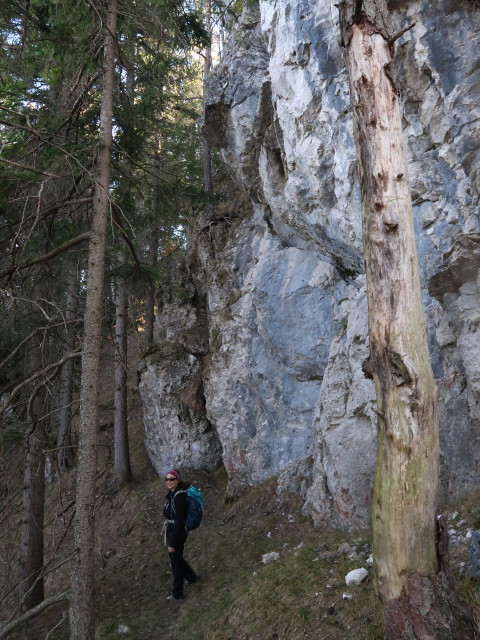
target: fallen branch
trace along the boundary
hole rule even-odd
[[[69,592],[65,592],[52,596],[44,600],[37,606],[27,611],[26,613],[0,628],[0,640],[4,638],[14,629],[33,617],[34,617],[40,613],[45,609],[61,601],[69,600],[70,596]]]

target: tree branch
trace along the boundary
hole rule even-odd
[[[59,176],[35,168],[30,166],[26,165],[10,160],[4,158],[0,158],[0,162],[20,168],[24,170],[46,176],[50,178],[58,178]],[[0,124],[4,122],[0,120]]]
[[[42,332],[56,328],[68,324],[74,324],[83,322],[83,319],[73,319],[71,320],[66,320],[50,325],[39,327],[33,331],[20,342],[15,348],[0,364],[0,370],[15,356],[25,343],[32,339],[36,334]]]
[[[6,637],[12,630],[40,613],[45,609],[61,601],[69,600],[70,596],[70,592],[64,592],[50,597],[44,600],[37,606],[27,611],[26,613],[0,628],[0,640]]]
[[[402,29],[390,37],[387,44],[391,45],[397,40],[405,33],[411,29],[415,26],[417,22],[416,21],[414,22],[408,26]]]
[[[0,407],[0,418],[4,414],[6,410],[11,404],[15,396],[26,386],[37,379],[41,376],[58,367],[60,367],[67,361],[72,358],[79,357],[83,354],[80,350],[79,352],[71,352],[58,361],[49,365],[40,371],[38,371],[27,379],[18,384],[12,391],[8,400],[4,405]]]
[[[112,211],[113,210],[114,217],[112,221],[114,225],[118,228],[121,234],[129,248],[131,252],[137,267],[141,267],[140,262],[136,253],[135,248],[123,226],[120,223],[118,219],[118,212],[122,212],[120,208],[117,204],[113,203]]]
[[[57,247],[48,253],[33,259],[27,261],[19,265],[13,265],[1,273],[0,274],[0,278],[7,276],[16,271],[22,270],[39,263],[44,262],[78,244],[89,239],[91,234],[87,232],[76,237]]]

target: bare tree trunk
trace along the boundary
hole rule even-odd
[[[27,609],[31,609],[41,603],[44,598],[44,582],[41,573],[44,562],[44,505],[45,483],[45,450],[47,446],[44,427],[44,420],[46,396],[46,386],[42,383],[34,392],[30,400],[28,413],[31,425],[30,433],[27,439],[23,491],[23,513],[21,529],[21,557],[22,579],[20,583],[20,600]],[[34,358],[37,367],[41,369],[41,359],[37,354]],[[39,344],[33,353],[40,354]]]
[[[149,239],[148,262],[150,266],[156,267],[158,263],[159,233],[159,215],[160,193],[160,181],[159,177],[160,165],[160,156],[158,151],[154,160],[154,174],[152,180],[152,214],[153,222]],[[155,319],[155,286],[152,282],[148,282],[147,287],[147,291],[145,313],[144,336],[144,344],[147,349],[153,343],[153,339]]]
[[[74,365],[74,360],[70,357],[63,366],[61,376],[61,387],[59,403],[60,407],[59,414],[57,437],[57,463],[60,474],[64,472],[70,468],[73,460],[73,456],[71,434],[71,411]],[[72,267],[68,276],[67,285],[67,296],[65,318],[67,323],[65,333],[65,354],[73,352],[75,345],[75,329],[73,322],[76,316],[76,310],[78,303],[77,293],[78,291],[78,277],[76,268]]]
[[[448,586],[445,575],[440,570],[436,544],[438,525],[436,518],[439,448],[437,418],[437,394],[427,344],[414,232],[410,187],[402,134],[398,87],[393,76],[391,33],[385,0],[343,0],[340,4],[342,41],[346,49],[362,197],[363,240],[366,265],[370,346],[370,364],[376,388],[378,424],[377,435],[377,460],[373,506],[374,555],[377,587],[384,608],[389,639],[474,638],[473,622]]]
[[[128,319],[127,314],[128,300],[125,279],[119,276],[116,280],[114,300],[116,312],[115,333],[115,381],[114,404],[114,465],[116,477],[120,484],[132,482],[132,475],[129,452],[127,401],[127,327]]]
[[[97,445],[98,385],[100,358],[105,253],[107,226],[109,211],[109,189],[111,166],[112,122],[115,46],[117,15],[117,0],[109,0],[106,19],[102,103],[101,108],[97,172],[93,202],[93,216],[89,252],[86,302],[84,324],[84,335],[80,400],[80,423],[76,489],[76,509],[74,531],[74,555],[72,569],[72,596],[70,614],[70,640],[92,640],[95,634],[94,583],[94,533]]]

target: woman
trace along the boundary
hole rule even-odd
[[[167,500],[164,509],[164,515],[167,519],[166,526],[166,544],[168,549],[173,578],[173,589],[167,600],[184,601],[183,589],[184,583],[189,584],[196,582],[199,578],[183,557],[184,547],[188,533],[185,524],[188,506],[186,492],[190,484],[181,481],[179,472],[173,469],[166,473],[165,480],[168,491],[166,496]]]

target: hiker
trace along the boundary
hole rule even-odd
[[[190,485],[181,481],[180,474],[177,470],[173,469],[166,473],[165,480],[168,491],[166,496],[167,500],[164,509],[164,515],[167,519],[166,523],[165,536],[173,577],[173,586],[171,594],[166,598],[170,601],[184,601],[183,588],[184,584],[191,584],[197,581],[198,577],[183,557],[184,547],[188,533],[185,523],[187,515],[187,490]]]

